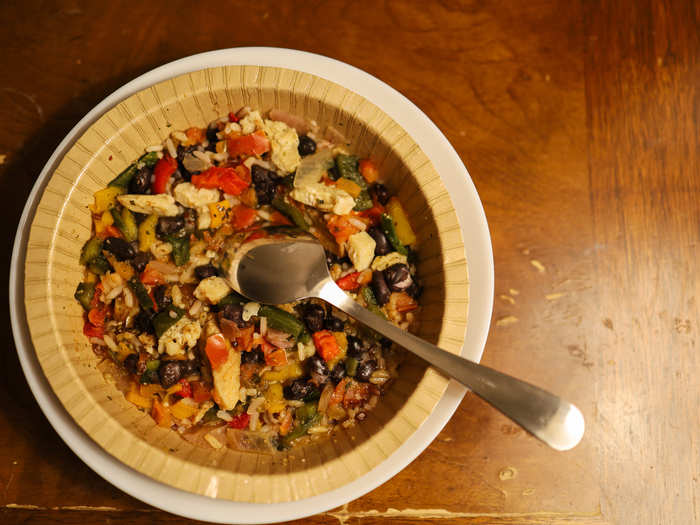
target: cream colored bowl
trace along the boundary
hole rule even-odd
[[[491,247],[481,205],[461,163],[436,128],[427,130],[438,134],[463,179],[452,183],[466,194],[452,194],[460,206],[471,206],[458,214],[434,158],[398,118],[402,105],[429,122],[416,108],[391,89],[358,70],[318,56],[284,50],[257,48],[209,53],[167,65],[122,88],[119,102],[106,104],[95,121],[71,133],[72,146],[64,145],[62,158],[56,167],[48,166],[45,186],[36,189],[37,206],[30,200],[23,220],[32,224],[21,224],[13,256],[13,279],[22,281],[26,323],[13,310],[13,324],[22,362],[35,393],[42,387],[31,383],[36,369],[22,353],[27,350],[26,327],[43,374],[63,409],[90,439],[116,460],[162,485],[142,480],[158,489],[178,489],[168,494],[204,495],[239,509],[285,507],[289,512],[267,516],[265,510],[235,517],[237,522],[276,521],[313,513],[356,497],[377,484],[346,490],[376,476],[386,479],[387,463],[391,476],[415,456],[448,420],[424,430],[448,386],[448,380],[412,357],[401,368],[400,377],[367,420],[350,429],[341,429],[328,438],[278,454],[258,454],[227,449],[205,449],[186,442],[177,433],[157,427],[150,417],[134,408],[96,368],[97,360],[82,332],[82,313],[72,294],[83,273],[78,261],[81,246],[90,237],[90,214],[87,208],[94,194],[150,145],[160,143],[171,131],[201,125],[246,105],[262,110],[283,109],[341,129],[359,155],[373,158],[409,213],[420,242],[418,274],[425,285],[419,335],[448,350],[479,360],[484,345],[493,294]],[[165,509],[201,519],[227,521],[215,512],[183,511],[178,505],[127,491]],[[467,277],[467,257],[472,275],[480,279],[477,296]],[[422,432],[422,439],[407,452],[405,445]],[[19,276],[20,257],[24,257],[24,279]],[[116,484],[108,468],[98,471]],[[466,251],[463,233],[473,232],[467,239]],[[391,96],[384,100],[379,88]],[[464,391],[457,387],[455,399]]]

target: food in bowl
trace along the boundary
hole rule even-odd
[[[416,237],[402,205],[381,182],[381,174],[372,160],[353,157],[339,131],[328,129],[322,138],[315,123],[274,109],[267,118],[247,107],[203,127],[172,133],[162,145],[148,147],[143,155],[93,196],[93,233],[80,252],[85,274],[74,295],[85,311],[84,334],[128,401],[151,414],[157,425],[176,430],[187,440],[207,446],[274,451],[290,447],[308,436],[329,434],[336,425],[350,426],[363,420],[398,373],[402,353],[389,342],[323,302],[314,299],[279,305],[260,305],[237,294],[225,279],[231,254],[244,243],[263,237],[311,234],[325,246],[331,274],[337,284],[362,305],[407,330],[416,324],[421,289],[415,276]]]

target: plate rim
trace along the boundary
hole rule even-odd
[[[234,502],[193,494],[158,482],[128,467],[106,452],[83,431],[67,412],[53,392],[42,372],[29,337],[24,306],[24,255],[34,209],[49,178],[60,161],[81,134],[102,115],[122,100],[151,85],[188,72],[226,65],[258,65],[294,69],[321,77],[344,86],[377,105],[407,131],[433,163],[454,203],[467,252],[470,292],[466,334],[461,353],[479,362],[483,353],[492,313],[494,289],[494,273],[491,240],[484,210],[468,171],[452,146],[435,124],[414,104],[399,92],[374,76],[346,63],[321,55],[290,49],[267,47],[244,47],[217,50],[193,55],[164,64],[133,79],[106,97],[81,119],[58,145],[42,170],[31,191],[21,215],[13,245],[9,281],[9,297],[12,331],[22,369],[39,406],[57,433],[75,454],[101,477],[124,492],[152,506],[189,518],[229,524],[234,514],[236,523],[271,523],[301,518],[335,508],[366,494],[398,473],[423,452],[447,423],[467,390],[453,379],[427,420],[393,454],[374,469],[350,483],[320,495],[292,502],[266,504]]]

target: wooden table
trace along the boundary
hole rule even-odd
[[[6,240],[12,239],[21,209],[38,172],[63,136],[98,101],[130,79],[170,60],[206,50],[251,45],[291,47],[328,55],[367,70],[407,95],[442,129],[462,157],[480,193],[490,225],[495,259],[496,291],[493,320],[483,362],[557,392],[581,406],[589,425],[582,445],[564,454],[549,450],[471,394],[432,445],[404,471],[363,498],[305,522],[408,525],[425,519],[434,524],[689,524],[700,519],[700,403],[698,374],[700,194],[699,3],[663,0],[462,2],[278,2],[258,0],[254,9],[232,2],[95,2],[68,0],[50,2],[3,2],[0,6],[2,68],[0,72],[0,193],[4,198],[1,226]],[[35,403],[19,367],[8,325],[2,362],[0,426],[0,523],[181,523],[185,521],[130,498],[93,473],[59,439]]]

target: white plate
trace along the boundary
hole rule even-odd
[[[158,508],[189,518],[221,523],[271,523],[301,518],[340,506],[369,492],[399,472],[424,450],[447,423],[467,390],[453,380],[445,393],[425,422],[397,451],[377,467],[348,485],[312,498],[287,503],[265,504],[238,503],[196,495],[167,486],[142,475],[116,460],[89,438],[70,417],[52,391],[39,366],[27,329],[23,293],[25,246],[34,209],[52,172],[77,138],[108,109],[140,90],[169,78],[200,69],[225,65],[260,65],[293,69],[319,76],[349,88],[378,106],[406,130],[431,160],[450,194],[461,225],[470,276],[470,298],[466,336],[461,355],[477,362],[481,359],[491,319],[494,286],[492,249],[485,215],[476,190],[460,158],[445,137],[425,114],[401,94],[376,78],[352,66],[323,56],[287,49],[254,47],[219,50],[180,59],[143,74],[111,94],[86,115],[61,142],[43,169],[31,192],[18,225],[11,262],[9,298],[13,333],[21,364],[30,387],[46,417],[64,441],[85,463],[106,480],[130,495]]]

